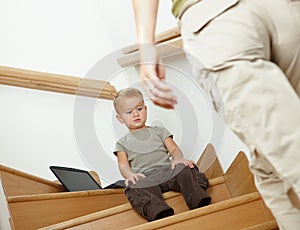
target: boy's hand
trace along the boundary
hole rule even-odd
[[[181,158],[179,159],[173,160],[172,165],[171,164],[172,169],[174,169],[176,165],[181,164],[185,164],[183,165],[187,166],[191,168],[194,168],[195,162],[190,160],[187,160],[183,158]]]
[[[130,181],[131,182],[134,184],[136,184],[136,183],[139,179],[140,177],[144,178],[145,176],[144,174],[140,173],[134,173],[130,175],[125,181],[125,185],[128,186]]]

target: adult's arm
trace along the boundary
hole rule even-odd
[[[166,84],[165,79],[165,69],[163,64],[160,60],[157,50],[155,46],[155,33],[157,17],[158,8],[159,0],[132,0],[134,11],[136,25],[138,44],[139,42],[140,58],[140,72],[141,82],[144,88],[151,99],[154,103],[160,106],[167,108],[174,108],[174,106],[177,102],[177,98],[173,94],[171,88]]]

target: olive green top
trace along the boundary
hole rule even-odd
[[[115,146],[114,154],[117,155],[119,151],[124,151],[127,155],[129,163],[133,172],[138,173],[145,173],[150,170],[162,166],[171,166],[170,156],[164,144],[165,139],[172,136],[166,128],[157,126],[149,126],[143,129],[132,132],[129,132],[124,136],[118,140]]]
[[[173,3],[172,8],[172,14],[176,17],[178,17],[180,10],[182,7],[188,0],[172,0]]]

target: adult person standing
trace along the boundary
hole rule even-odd
[[[299,229],[300,223],[299,197],[300,193],[300,102],[299,98],[300,92],[300,0],[173,0],[172,12],[178,20],[181,31],[184,49],[187,54],[203,64],[205,72],[209,72],[219,88],[225,107],[226,122],[229,126],[249,147],[251,151],[250,168],[254,175],[257,188],[278,222],[280,229]],[[155,30],[158,6],[158,0],[133,0],[138,40],[140,45],[141,61],[140,73],[143,86],[153,102],[164,107],[173,108],[177,102],[176,96],[165,82],[165,72],[154,44],[155,40]]]

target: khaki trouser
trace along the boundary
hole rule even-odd
[[[181,29],[184,46],[186,52],[201,62],[214,78],[220,91],[225,106],[226,122],[251,149],[251,170],[255,176],[256,186],[275,217],[281,229],[300,229],[300,213],[299,206],[300,186],[300,39],[300,0],[242,0],[238,1],[230,0],[203,0],[188,9],[181,18]],[[215,7],[219,3],[224,7]]]

